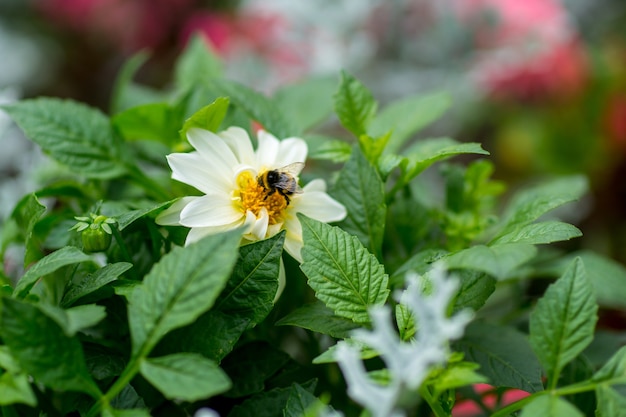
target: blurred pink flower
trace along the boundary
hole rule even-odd
[[[587,67],[584,49],[578,40],[575,29],[570,22],[567,11],[559,0],[455,0],[454,10],[458,17],[472,32],[477,52],[477,58],[472,71],[476,83],[489,94],[522,100],[559,96],[567,96],[576,92],[583,86],[587,77]]]
[[[474,401],[468,400],[464,400],[457,403],[452,410],[452,417],[473,417],[485,415],[485,411],[478,406]],[[481,399],[486,406],[492,410],[496,409],[498,396],[495,390],[496,388],[487,384],[476,384],[473,388],[476,393],[481,395]],[[529,393],[518,389],[510,389],[503,393],[500,402],[502,406],[510,404],[530,395]]]

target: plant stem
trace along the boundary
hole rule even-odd
[[[420,395],[428,404],[436,417],[449,417],[449,413],[445,412],[437,400],[431,393],[426,386],[423,385],[419,390]]]
[[[131,359],[130,362],[120,376],[110,388],[105,395],[102,396],[98,402],[96,402],[88,412],[86,416],[89,417],[94,417],[100,414],[103,408],[110,408],[110,401],[118,395],[130,382],[139,371],[139,367],[140,359],[144,356],[139,356]]]

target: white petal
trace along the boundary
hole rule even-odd
[[[224,141],[221,137],[209,131],[192,127],[187,133],[187,137],[192,146],[197,150],[200,155],[207,163],[207,168],[215,171],[216,174],[224,176],[227,178],[232,178],[232,168],[240,163],[239,162],[228,145]]]
[[[234,186],[231,174],[224,172],[220,174],[207,161],[200,157],[197,152],[187,153],[177,153],[168,155],[167,160],[172,170],[172,178],[192,186],[206,194],[220,192],[230,193]],[[229,175],[226,178],[224,174]]]
[[[289,216],[285,222],[285,228],[287,231],[285,238],[284,249],[286,251],[295,259],[300,263],[302,262],[301,250],[303,246],[302,233],[302,228],[300,223],[298,219],[294,216]]]
[[[155,222],[160,225],[168,226],[175,225],[180,225],[180,213],[187,204],[199,197],[184,197],[174,202],[170,207],[163,211],[156,217]]]
[[[286,285],[286,274],[283,259],[282,257],[280,258],[279,267],[278,286],[277,291],[273,300],[273,305],[277,302],[281,295]]]
[[[243,219],[243,213],[235,207],[232,200],[228,196],[221,194],[210,194],[198,198],[191,202],[181,211],[180,220],[181,225],[189,227],[198,227],[221,226],[229,224]]]
[[[248,134],[243,128],[233,126],[228,128],[228,129],[217,134],[224,140],[240,163],[248,165],[255,165],[256,160],[252,143]]]
[[[340,203],[335,200],[326,193],[319,191],[305,191],[304,193],[294,196],[290,209],[296,212],[300,212],[316,220],[324,222],[336,222],[344,219],[347,213],[345,207]]]
[[[185,242],[185,246],[196,242],[209,235],[213,235],[235,229],[241,225],[242,221],[241,220],[231,224],[219,226],[209,227],[197,227],[191,228],[188,234]]]
[[[308,184],[303,187],[304,192],[310,192],[315,191],[326,192],[327,188],[326,186],[326,182],[322,179],[315,179],[311,181]]]
[[[261,240],[265,238],[267,232],[269,221],[269,216],[266,209],[262,208],[260,212],[260,217],[257,218],[254,214],[247,210],[246,217],[246,223],[248,223],[250,218],[254,218],[251,228],[247,232],[245,236],[247,238],[250,240]]]
[[[275,163],[275,168],[280,168],[294,162],[305,162],[307,157],[308,149],[306,142],[302,139],[293,137],[294,138],[288,138],[281,141]]]
[[[280,147],[280,143],[278,139],[269,133],[263,130],[259,130],[257,134],[258,139],[257,158],[257,167],[261,170],[265,170],[278,168],[275,163]]]

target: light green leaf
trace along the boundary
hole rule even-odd
[[[309,150],[308,158],[312,159],[325,160],[337,163],[345,162],[350,158],[352,150],[352,146],[346,141],[335,139],[320,135],[308,135],[303,138],[307,143]]]
[[[51,273],[65,266],[83,262],[91,261],[91,257],[73,246],[68,246],[55,251],[40,260],[27,271],[18,282],[14,292],[14,296],[19,297],[25,297],[38,280],[43,276]]]
[[[90,178],[107,179],[121,176],[126,170],[121,144],[116,138],[107,117],[98,110],[73,101],[54,98],[39,98],[18,102],[14,104],[1,106],[16,122],[29,138],[39,145],[44,151],[59,162],[68,166],[73,172]]]
[[[483,306],[487,300],[496,289],[496,281],[492,276],[479,271],[467,270],[458,270],[452,273],[460,279],[461,286],[454,301],[454,305],[453,312],[461,311],[466,308],[470,308],[474,311],[478,311]]]
[[[592,342],[598,307],[595,301],[593,288],[586,275],[582,261],[578,257],[572,263],[564,275],[548,288],[544,295],[538,302],[530,317],[530,343],[544,367],[551,387],[555,387],[562,369],[568,363],[584,350]]]
[[[164,335],[175,328],[181,327],[192,322],[205,311],[212,307],[215,300],[225,285],[237,256],[237,249],[240,239],[240,231],[236,230],[231,232],[207,237],[196,243],[183,248],[179,247],[175,248],[161,259],[145,277],[142,284],[134,289],[129,302],[128,312],[133,350],[133,354],[149,352]]]
[[[289,325],[304,328],[315,332],[329,335],[335,338],[344,338],[348,337],[351,330],[358,328],[358,325],[352,321],[335,315],[332,310],[327,307],[321,302],[307,304],[293,311],[274,324],[278,326]]]
[[[309,391],[305,389],[295,382],[291,387],[291,391],[288,398],[283,414],[284,417],[305,417],[308,410],[315,406],[323,406],[323,403]]]
[[[30,385],[28,375],[23,373],[13,374],[15,373],[6,372],[0,375],[0,406],[4,406],[17,403],[25,404],[34,407],[37,405],[37,400]]]
[[[260,123],[266,131],[281,139],[293,136],[299,133],[297,129],[293,127],[289,119],[285,118],[274,102],[264,95],[242,84],[232,81],[224,80],[220,80],[210,86],[220,95],[229,97],[232,104],[244,111],[250,118]]]
[[[456,348],[465,354],[465,359],[478,363],[480,367],[479,372],[490,379],[490,383],[495,386],[515,388],[532,393],[544,390],[541,378],[542,370],[541,366],[529,343],[527,336],[510,327],[501,326],[482,322],[473,322],[466,328],[463,338],[455,343]]]
[[[364,134],[359,137],[359,143],[362,151],[369,161],[376,165],[378,165],[381,156],[385,148],[390,137],[391,132],[376,137]]]
[[[621,264],[607,257],[605,257],[591,251],[584,250],[574,254],[582,259],[589,279],[593,285],[596,295],[599,304],[605,307],[620,309],[626,309],[626,268]]]
[[[470,269],[484,272],[491,275],[500,281],[510,277],[517,269],[520,266],[534,257],[537,251],[535,247],[531,245],[520,243],[508,243],[510,244],[497,245],[490,247],[479,245],[471,247],[449,255],[443,258],[449,269]]]
[[[502,235],[498,238],[493,240],[490,245],[509,243],[544,244],[552,243],[552,242],[569,240],[573,238],[582,236],[582,232],[577,228],[570,224],[558,221],[547,221],[538,223],[526,224],[515,227],[506,234]]]
[[[333,107],[333,103],[332,96],[335,90],[337,83],[335,77],[312,77],[298,83],[282,87],[274,94],[274,100],[281,111],[295,126],[298,132],[303,132],[322,122],[332,113]]]
[[[479,368],[478,364],[467,362],[458,362],[450,364],[440,373],[436,377],[432,383],[435,398],[439,397],[443,393],[448,390],[462,387],[480,383],[487,383],[491,381],[487,378],[475,371]]]
[[[167,103],[150,103],[130,108],[113,116],[112,121],[113,125],[117,130],[127,141],[138,140],[150,140],[169,145],[177,139],[182,117],[179,111]]]
[[[35,305],[14,299],[3,297],[0,301],[0,335],[3,341],[9,348],[14,358],[18,361],[20,368],[48,387],[63,391],[74,391],[85,392],[95,398],[102,396],[99,389],[89,374],[86,367],[83,353],[80,342],[75,338],[68,337],[56,321],[40,310]]]
[[[177,60],[174,72],[174,79],[177,89],[181,91],[187,91],[207,83],[211,80],[222,76],[222,66],[221,62],[215,54],[211,51],[211,47],[201,35],[195,35],[191,39],[182,54]]]
[[[40,203],[34,192],[23,197],[16,206],[11,215],[11,218],[14,219],[24,238],[24,243],[26,248],[26,252],[24,258],[24,265],[25,267],[36,260],[37,253],[35,239],[33,233],[34,227],[46,210],[46,207]]]
[[[620,348],[608,361],[608,362],[593,375],[593,380],[597,382],[603,382],[609,384],[622,383],[626,383],[626,346]]]
[[[359,348],[360,354],[360,358],[364,360],[374,358],[379,356],[379,353],[363,343],[357,340],[351,338],[347,338],[339,343],[345,343],[350,346]],[[329,348],[324,352],[313,359],[312,363],[317,364],[329,363],[333,363],[337,362],[335,358],[336,356],[336,351],[339,344],[335,344]]]
[[[556,396],[548,395],[543,395],[535,398],[524,408],[520,416],[521,417],[585,417],[578,409],[568,402]]]
[[[373,305],[383,305],[389,296],[388,283],[388,276],[384,271],[384,267],[363,246],[357,238],[338,228],[314,220],[300,214],[298,216],[302,226],[304,246],[302,252],[304,263],[300,266],[308,279],[309,285],[314,289],[317,298],[322,301],[338,315],[352,320],[358,323],[369,323],[368,308]]]
[[[580,198],[588,190],[588,184],[586,178],[582,176],[573,176],[556,179],[522,191],[515,195],[511,202],[507,207],[500,223],[493,228],[499,231],[494,238],[494,241],[500,237],[508,234],[525,225],[529,224],[548,212],[562,205]]]
[[[145,409],[124,409],[120,410],[116,409],[106,409],[102,411],[102,417],[151,417],[149,411]]]
[[[406,341],[410,340],[416,333],[417,329],[415,319],[412,312],[406,305],[402,304],[397,304],[395,307],[395,316],[400,338],[401,340]]]
[[[597,404],[596,417],[626,417],[626,397],[620,394],[610,387],[603,384],[597,386],[595,391],[596,393]]]
[[[227,391],[231,385],[228,376],[212,361],[194,353],[180,353],[156,358],[148,358],[141,361],[140,366],[140,373],[167,398],[188,401],[195,401],[208,398]]]
[[[264,319],[273,307],[273,303],[278,287],[278,280],[285,233],[282,232],[268,239],[243,246],[240,249],[238,258],[231,276],[214,307],[214,309],[230,315],[249,319],[251,325],[255,325]]]
[[[93,273],[86,276],[83,280],[76,284],[72,284],[62,298],[61,305],[65,307],[69,306],[100,289],[109,283],[115,281],[121,275],[134,266],[130,263],[122,262],[112,264],[108,264]]]
[[[489,155],[489,152],[485,151],[479,143],[461,143],[449,138],[442,138],[424,139],[417,142],[408,149],[404,154],[409,160],[406,170],[404,181],[408,183],[413,178],[422,172],[427,168],[437,162],[461,154],[476,154]]]
[[[411,136],[421,129],[440,117],[451,106],[451,98],[445,93],[435,93],[433,94],[412,96],[393,102],[381,110],[371,123],[370,133],[375,136],[379,136],[391,130],[392,134],[385,150],[387,152],[398,152]]]
[[[348,217],[340,224],[343,230],[359,238],[360,242],[372,253],[380,258],[382,254],[382,244],[387,210],[386,210],[384,185],[376,170],[359,150],[355,147],[349,160],[341,171],[332,193],[334,197],[346,207]]]
[[[357,138],[367,133],[368,126],[376,113],[377,107],[377,103],[369,90],[359,81],[344,71],[341,75],[341,79],[338,91],[334,94],[334,109],[341,123],[346,129],[354,134]]]
[[[68,338],[74,336],[79,330],[90,327],[98,323],[106,317],[105,307],[99,305],[91,304],[79,306],[68,309],[63,309],[52,305],[44,304],[39,305],[40,310],[54,320],[62,329]]]
[[[225,97],[218,97],[217,99],[207,106],[203,107],[186,120],[180,132],[180,136],[183,141],[186,141],[186,134],[188,130],[195,127],[215,132],[217,132],[228,111],[229,103],[229,99]]]
[[[165,202],[149,207],[130,211],[122,214],[118,216],[114,216],[117,221],[117,228],[121,231],[139,219],[154,214],[168,206],[176,200],[172,200]]]

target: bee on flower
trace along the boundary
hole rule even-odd
[[[293,137],[280,140],[262,129],[257,133],[258,145],[254,150],[248,133],[240,127],[231,127],[224,131],[216,133],[197,128],[190,129],[187,133],[187,138],[195,150],[188,153],[175,153],[167,156],[168,163],[172,170],[172,177],[197,189],[205,195],[183,197],[158,216],[156,222],[162,225],[182,225],[191,229],[186,240],[186,245],[195,242],[206,236],[242,227],[244,240],[255,241],[270,237],[282,230],[286,230],[285,249],[292,257],[301,262],[302,228],[296,214],[300,213],[322,222],[337,222],[346,217],[346,208],[327,194],[325,181],[317,178],[302,187],[297,183],[308,152],[304,139]]]

